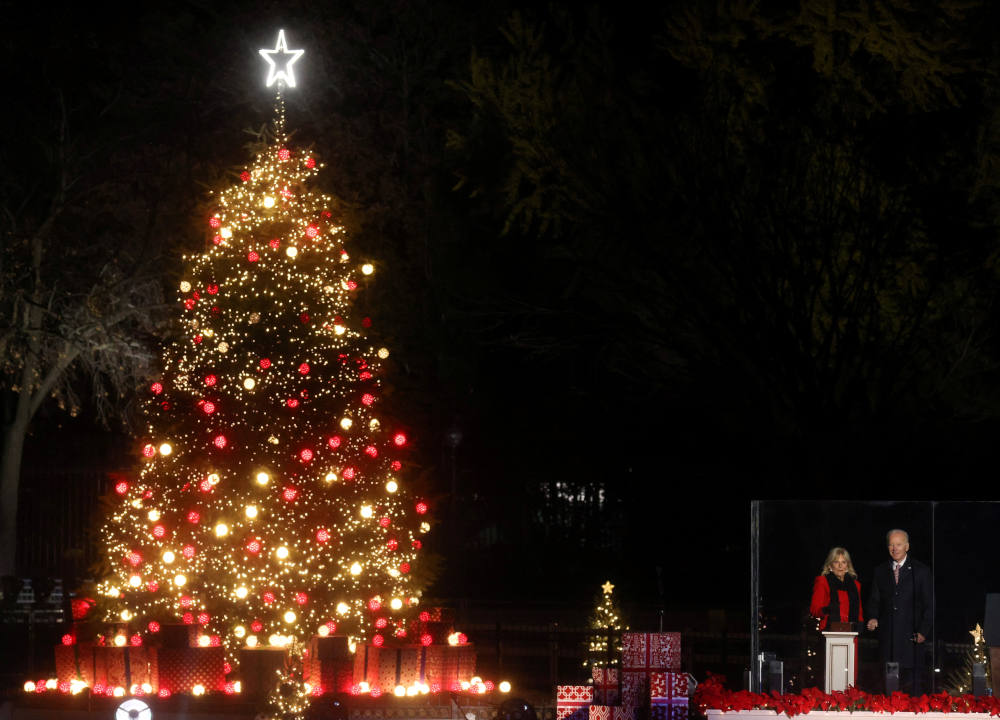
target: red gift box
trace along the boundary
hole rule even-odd
[[[142,646],[135,647],[95,646],[93,650],[93,684],[115,687],[123,687],[128,691],[132,685],[153,684],[150,668],[149,649]]]
[[[592,673],[593,683],[595,690],[595,704],[606,706],[617,705],[620,697],[619,692],[619,672],[616,668],[598,667],[592,667]]]
[[[589,707],[588,716],[589,720],[635,720],[636,713],[633,707],[592,705]]]
[[[285,669],[288,663],[288,653],[284,648],[266,647],[248,648],[239,649],[239,674],[241,682],[241,693],[246,696],[257,696],[266,695],[277,687],[278,683],[279,672]]]
[[[556,720],[587,720],[588,709],[593,701],[594,693],[594,687],[587,685],[556,685]]]
[[[689,692],[688,673],[670,672],[652,672],[650,676],[650,697],[653,704],[662,703],[680,698],[687,699]]]
[[[210,647],[166,648],[151,648],[151,656],[156,655],[157,671],[157,689],[166,689],[173,693],[188,692],[196,685],[200,684],[208,691],[223,690],[225,685],[224,662],[224,652],[221,646]]]
[[[680,650],[681,640],[680,633],[643,633],[625,632],[622,637],[622,666],[624,671],[640,671],[649,673],[655,671],[680,671]]]
[[[75,642],[70,645],[56,645],[55,650],[56,676],[60,683],[80,680],[92,687],[95,679],[95,673],[93,652],[94,644],[90,642]]]
[[[343,636],[314,636],[303,653],[303,680],[315,688],[320,688],[323,693],[334,692],[349,693],[354,683],[355,656],[351,653],[348,638]]]
[[[645,672],[629,671],[622,671],[622,681],[621,704],[626,707],[644,707],[648,705],[650,694],[650,674]]]

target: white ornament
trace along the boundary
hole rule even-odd
[[[292,66],[304,53],[304,49],[288,51],[283,29],[279,31],[276,45],[274,50],[260,49],[259,53],[269,64],[268,75],[265,86],[270,87],[276,82],[282,82],[291,87],[295,87],[296,83]],[[272,57],[277,54],[278,58]]]

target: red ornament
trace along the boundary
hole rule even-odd
[[[352,467],[347,467],[342,471],[342,475],[345,480],[353,480],[355,477],[355,469]]]
[[[259,367],[263,369],[268,369],[271,365],[271,361],[266,357],[259,360]]]
[[[290,158],[290,152],[287,148],[283,148],[278,151],[278,158],[284,162]]]
[[[336,632],[337,626],[335,622],[333,621],[328,621],[325,625],[328,630],[331,634]]]
[[[211,387],[216,385],[217,381],[217,376],[210,374],[204,377],[204,385]]]
[[[420,643],[424,646],[430,646],[433,642],[433,637],[429,634],[423,634],[420,638]]]
[[[467,636],[463,633],[458,633],[458,635],[457,639],[459,644],[465,644],[469,641],[468,640]]]
[[[211,307],[211,313],[214,315],[218,315],[220,314],[220,310],[218,306],[215,306]]]
[[[74,644],[75,640],[73,636],[69,634],[64,634],[61,639],[62,644],[68,646]]]
[[[131,646],[136,647],[142,645],[142,639],[141,635],[137,634],[133,634],[129,640]]]
[[[182,549],[182,553],[184,557],[189,559],[193,558],[196,553],[195,547],[191,545],[187,545]]]
[[[422,542],[419,540],[413,540],[411,544],[411,546],[415,549],[421,549],[422,547]]]
[[[248,171],[244,170],[240,175],[240,177],[243,182],[247,182],[251,179],[251,175]]]
[[[392,538],[387,541],[387,548],[391,551],[397,550],[398,546],[398,540]]]
[[[314,238],[318,236],[319,232],[319,228],[315,225],[311,225],[307,227],[305,232],[306,236],[310,238]]]
[[[299,491],[295,487],[289,486],[283,489],[282,495],[285,500],[289,502],[294,501],[297,497]]]
[[[257,538],[251,538],[246,544],[245,549],[250,553],[255,555],[259,553],[262,549],[262,545],[261,541]]]
[[[415,505],[415,509],[418,514],[426,514],[428,510],[428,506],[426,502],[420,501]]]
[[[256,251],[250,251],[247,256],[248,261],[253,263],[259,261],[260,257]]]
[[[163,385],[159,382],[154,382],[151,386],[151,390],[153,394],[158,395],[162,393],[163,389]]]
[[[190,523],[195,524],[199,523],[200,518],[200,514],[196,511],[188,511],[187,519]]]
[[[199,624],[204,625],[208,623],[210,618],[207,613],[202,612],[198,615],[197,619]]]
[[[263,624],[258,620],[254,620],[251,624],[251,630],[256,633],[262,632],[263,628]],[[271,601],[273,603],[273,596]]]
[[[202,335],[198,334],[193,338],[193,342],[196,344],[200,344],[202,341]]]
[[[372,644],[376,647],[381,647],[384,643],[384,637],[380,634],[375,634],[372,639]]]
[[[215,228],[219,228],[221,224],[220,218],[216,217],[212,217],[209,221],[210,227]]]
[[[196,302],[193,298],[189,298],[184,301],[184,306],[186,310],[191,310],[195,307]]]
[[[182,622],[189,625],[194,624],[194,618],[193,613],[188,612],[183,614],[182,618]]]
[[[294,408],[298,407],[300,403],[298,399],[293,397],[294,398],[290,398],[286,401],[286,405],[290,408]]]
[[[171,691],[167,688],[163,687],[158,690],[158,696],[161,698],[169,698],[171,695]]]
[[[377,457],[378,453],[377,449],[373,446],[368,446],[364,449],[366,454],[373,458]]]
[[[206,479],[201,481],[199,485],[199,489],[203,492],[208,493],[212,491],[213,487],[212,483]]]
[[[143,447],[142,452],[142,456],[149,458],[153,457],[157,453],[155,448],[152,444],[148,444]]]
[[[138,566],[142,561],[141,554],[133,550],[125,554],[125,560],[134,567]]]
[[[355,290],[357,287],[357,282],[353,280],[349,280],[347,283],[347,286],[349,290]]]
[[[278,238],[274,238],[269,241],[269,246],[273,249],[278,249],[280,245],[280,241]]]
[[[71,614],[73,620],[83,620],[96,605],[96,601],[88,597],[79,597],[71,599]]]
[[[396,460],[392,462],[390,466],[392,470],[397,471],[401,470],[401,465],[400,461]]]
[[[215,412],[216,408],[215,404],[210,401],[204,401],[202,404],[202,410],[207,414],[211,414]]]
[[[310,371],[310,366],[306,363],[301,363],[298,369],[298,372],[303,375],[307,375]]]
[[[402,574],[406,574],[410,572],[411,567],[409,563],[403,563],[399,565],[399,570]]]
[[[316,540],[321,543],[328,542],[330,538],[330,534],[328,530],[324,528],[322,528],[317,531],[316,536]]]
[[[129,484],[125,481],[121,481],[115,484],[115,490],[120,496],[126,494],[129,488]]]
[[[304,312],[300,315],[300,322],[304,324],[309,322],[310,318],[309,314]]]
[[[272,591],[268,590],[262,594],[262,600],[265,604],[269,605],[274,603],[276,598]]]
[[[391,522],[389,517],[384,516],[379,519],[379,525],[384,528],[388,528]]]
[[[406,629],[402,627],[397,627],[393,634],[397,637],[406,637],[407,633]]]
[[[219,435],[214,438],[213,443],[217,448],[222,449],[226,447],[228,443],[227,438],[223,435]]]
[[[305,166],[310,169],[314,168],[316,163],[315,164],[315,159],[311,157],[307,157],[305,161]]]
[[[382,604],[381,602],[381,598],[377,596],[371,598],[368,602],[368,608],[372,611],[376,611],[380,609]]]
[[[158,633],[160,630],[160,624],[156,621],[150,621],[147,626],[148,630],[152,633]]]
[[[162,538],[166,535],[166,530],[164,526],[160,524],[153,527],[152,534],[153,536],[159,539]]]
[[[373,404],[375,400],[375,396],[370,393],[366,393],[362,395],[361,401],[363,405],[369,406]]]
[[[185,595],[180,597],[180,602],[181,606],[185,608],[190,608],[194,602],[190,596]]]
[[[426,622],[430,621],[430,616],[429,612],[425,611],[421,611],[418,616],[418,619],[422,622]]]
[[[363,381],[365,381],[369,380],[372,376],[372,374],[368,371],[366,370],[359,373],[359,379]]]
[[[222,243],[222,239],[220,235],[214,235],[212,239],[214,245],[219,245]]]
[[[407,441],[407,438],[405,434],[401,432],[394,434],[393,440],[394,444],[401,447],[405,445]]]
[[[386,627],[388,623],[387,619],[384,617],[378,617],[375,622],[375,627],[378,629],[382,629]]]
[[[147,584],[147,590],[150,592],[156,592],[159,586],[157,581],[149,581]]]
[[[219,290],[219,286],[216,284],[210,284],[205,287],[207,292],[212,295],[217,294]]]
[[[224,662],[223,667],[224,674],[229,675],[232,671],[232,667],[230,663],[228,662]]]
[[[331,449],[335,449],[339,447],[341,443],[341,438],[338,436],[333,436],[328,439],[328,444]]]
[[[306,593],[302,592],[295,593],[295,600],[298,605],[305,605],[308,601],[308,597]]]

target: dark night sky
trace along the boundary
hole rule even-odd
[[[657,565],[664,571],[668,608],[717,607],[745,610],[750,498],[807,500],[806,505],[768,505],[765,514],[765,596],[779,596],[787,618],[802,610],[811,578],[831,543],[855,550],[863,581],[882,553],[882,533],[892,525],[909,525],[918,557],[930,559],[929,505],[864,508],[814,502],[830,500],[985,500],[996,496],[991,482],[997,426],[989,369],[964,392],[984,398],[974,410],[915,390],[889,412],[860,413],[811,403],[783,364],[762,362],[785,351],[749,316],[724,316],[711,302],[727,288],[683,287],[659,244],[676,218],[716,238],[721,227],[679,219],[718,211],[696,180],[673,177],[675,196],[658,200],[648,181],[656,169],[626,169],[606,181],[629,200],[620,221],[622,237],[572,252],[603,254],[616,281],[635,275],[637,294],[662,275],[665,287],[639,298],[623,280],[615,293],[584,294],[570,314],[559,299],[577,258],[523,233],[499,234],[504,212],[451,190],[460,161],[442,145],[446,128],[466,129],[472,110],[443,83],[467,72],[469,51],[500,53],[498,28],[517,3],[476,11],[446,2],[352,4],[183,2],[139,4],[123,13],[82,5],[57,13],[44,3],[19,5],[4,41],[9,103],[4,119],[5,186],[15,194],[34,180],[28,167],[47,131],[39,119],[53,115],[55,90],[62,87],[82,137],[115,154],[146,192],[159,188],[167,200],[160,235],[168,265],[199,242],[193,232],[204,206],[203,190],[249,159],[244,131],[269,120],[271,100],[257,48],[269,46],[278,26],[307,54],[296,67],[302,86],[289,95],[289,122],[330,166],[329,188],[361,222],[355,236],[390,266],[372,302],[384,319],[379,327],[398,349],[393,401],[413,422],[418,451],[444,501],[454,471],[460,496],[451,525],[441,531],[437,548],[447,559],[436,593],[589,602],[593,589],[611,575],[635,604],[658,605]],[[923,162],[898,134],[912,133],[914,146],[979,122],[982,98],[968,90],[958,113],[924,111],[864,127],[866,141],[896,157],[901,174]],[[950,505],[941,511],[934,547],[951,589],[967,581],[976,598],[991,581],[961,564],[970,549],[984,547],[998,510]],[[683,98],[698,84],[690,73],[662,54],[645,81],[663,83],[636,108],[635,136],[625,139],[659,159],[659,145],[675,141],[662,119],[696,104]],[[774,54],[769,85],[778,88],[759,126],[781,138],[783,118],[796,116],[795,102],[816,102],[812,108],[839,138],[840,110],[817,111],[823,100],[793,56]],[[560,528],[524,506],[538,501],[537,486],[556,481],[607,490],[608,507],[592,520]],[[658,48],[662,25],[617,4],[596,4],[620,32],[607,46],[612,61],[639,78],[640,48]],[[399,119],[392,68],[402,47],[418,62],[412,165],[400,171],[392,128]],[[970,219],[927,213],[929,231],[996,235],[976,222],[990,213],[969,202]],[[28,450],[35,459],[52,429],[92,438],[85,424],[45,411]],[[703,335],[714,322],[734,343],[684,355],[684,338]],[[976,619],[967,599],[941,592],[957,632]],[[477,524],[506,535],[499,547],[481,547]],[[635,319],[662,306],[672,309],[652,331]],[[462,433],[453,468],[446,437],[456,428]],[[719,244],[725,253],[746,252],[753,273],[754,247]],[[912,194],[915,204],[938,182],[928,176]],[[662,211],[655,220],[627,214],[635,207]],[[510,161],[500,153],[486,164],[498,171]],[[534,561],[525,558],[527,540],[540,544]],[[779,166],[786,146],[766,146]],[[768,59],[771,49],[755,46],[748,54]],[[699,239],[688,251],[695,257],[709,244]],[[940,196],[963,191],[957,184],[940,187]],[[391,180],[395,171],[422,189]],[[586,130],[566,119],[567,134]],[[791,399],[773,403],[778,386]],[[986,347],[984,367],[998,358]],[[777,422],[774,406],[790,408]],[[604,141],[595,129],[591,150]]]

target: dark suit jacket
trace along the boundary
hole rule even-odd
[[[900,572],[899,584],[895,583],[891,560],[876,567],[871,585],[871,595],[866,607],[868,619],[877,618],[879,625],[877,629],[882,662],[895,661],[902,667],[912,667],[918,663],[924,647],[912,642],[913,634],[919,632],[930,642],[932,626],[931,604],[932,600],[930,568],[909,556]]]

